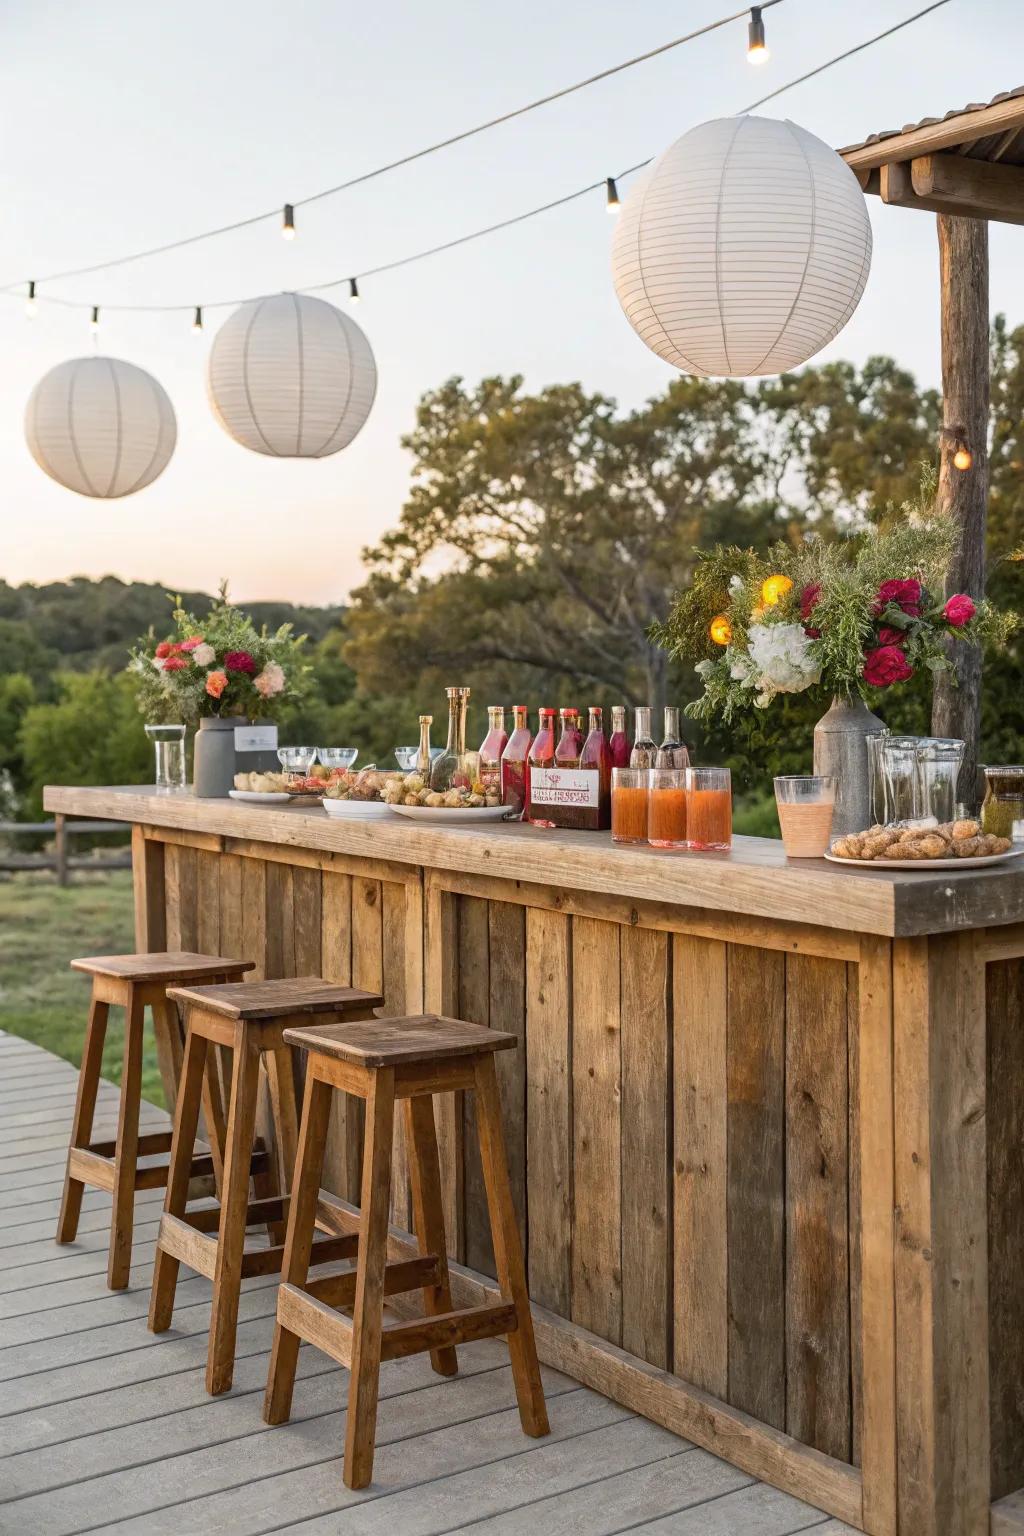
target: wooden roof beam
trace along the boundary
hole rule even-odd
[[[880,168],[879,191],[883,202],[895,206],[999,222],[1024,224],[1024,168],[991,163],[950,154],[939,154],[919,157],[908,162],[886,164]]]

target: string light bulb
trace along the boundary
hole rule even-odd
[[[192,325],[192,330],[195,334],[203,331],[203,315],[201,306],[195,306],[194,317]]]
[[[960,471],[965,471],[971,468],[973,461],[973,457],[966,445],[962,444],[956,450],[953,455],[953,463],[955,468]]]
[[[613,215],[619,212],[620,202],[615,179],[609,176],[606,180],[606,209],[609,214]]]
[[[93,333],[98,333],[100,321],[100,311],[98,305],[93,305],[91,311],[90,328]]]
[[[355,304],[360,302],[360,296],[357,279],[354,277],[349,279],[349,293],[350,301]]]
[[[732,628],[727,616],[720,614],[713,618],[709,627],[709,635],[714,644],[725,647],[730,644],[732,637]]]
[[[785,595],[793,589],[793,581],[784,575],[776,574],[770,576],[762,583],[761,592],[762,603],[767,606],[777,606]]]
[[[752,65],[759,66],[767,62],[770,58],[770,54],[766,44],[765,29],[761,6],[753,6],[751,10],[748,28],[748,39],[747,58]]]
[[[36,286],[35,281],[29,281],[25,306],[26,315],[30,318],[35,318],[37,311]]]
[[[285,203],[283,211],[282,236],[287,240],[291,240],[295,238],[294,210],[293,205]]]

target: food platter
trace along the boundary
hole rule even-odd
[[[877,870],[910,870],[920,873],[926,873],[935,870],[963,870],[992,866],[1021,856],[1024,852],[1024,845],[1004,852],[985,856],[942,858],[902,859],[862,859],[840,856],[830,853],[824,855],[826,860],[840,866],[869,868]]]
[[[286,792],[280,792],[241,790],[232,788],[228,793],[230,798],[242,801],[258,803],[287,803],[292,797]]]
[[[388,811],[411,818],[439,824],[469,824],[501,821],[515,814],[506,806],[455,807],[427,806],[415,806],[391,804],[385,807]]]
[[[332,818],[340,819],[363,820],[379,819],[388,815],[389,808],[382,801],[364,800],[344,800],[325,797],[322,801],[324,811]]]

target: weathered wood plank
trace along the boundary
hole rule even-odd
[[[863,1391],[862,1332],[863,1324],[861,1256],[861,1148],[860,1093],[860,965],[849,964],[846,969],[846,1014],[848,1109],[848,1236],[849,1300],[851,1460],[854,1465],[860,1466],[863,1413]],[[891,972],[891,963],[886,949],[884,963]],[[868,1099],[874,1113],[875,1095]]]
[[[728,949],[723,942],[679,935],[673,940],[674,1108],[674,1372],[723,1400],[729,1391],[729,1309],[728,1104],[727,1089]]]
[[[352,984],[351,875],[325,871],[322,875],[321,898],[321,966],[324,979],[345,984]],[[331,1110],[323,1163],[322,1181],[325,1189],[358,1203],[361,1139],[356,1116],[348,1113],[353,1101],[347,1095],[336,1093],[332,1096]]]
[[[1024,1143],[1024,961],[1012,960],[988,965],[986,982],[987,1042],[987,1100],[986,1109],[989,1294],[989,1344],[992,1498],[998,1499],[1024,1486],[1024,1209],[1021,1200],[1021,1156]]]
[[[848,1064],[846,967],[844,963],[792,955],[786,960],[786,1426],[788,1433],[839,1460],[851,1459],[848,1239]]]
[[[275,861],[266,863],[266,975],[271,979],[295,976],[294,869],[289,865]]]
[[[197,851],[195,856],[196,868],[196,898],[197,910],[196,921],[197,947],[200,953],[215,955],[221,954],[220,875],[219,870],[221,855],[206,851]]]
[[[462,896],[458,901],[459,990],[458,1017],[489,1027],[490,1019],[490,966],[488,902]],[[461,1102],[463,1128],[464,1170],[463,1189],[465,1245],[464,1250],[465,1262],[473,1268],[493,1275],[493,1254],[490,1241],[490,1228],[478,1137],[475,1093],[456,1095]]]
[[[409,886],[384,881],[381,886],[382,902],[382,960],[384,1004],[384,1016],[404,1016],[419,1010],[421,1002],[408,996],[409,974],[408,946],[412,940],[407,911]],[[405,1116],[399,1113],[394,1116],[391,1176],[390,1213],[391,1221],[407,1230],[411,1227],[410,1175]],[[422,933],[415,938],[422,945]]]
[[[254,969],[249,975],[254,981],[267,977],[266,962],[267,932],[267,888],[266,867],[263,861],[243,859],[241,863],[242,872],[241,895],[242,939],[244,957],[254,962]]]
[[[571,1119],[571,952],[569,919],[555,913],[528,908],[526,916],[527,1162],[529,1189],[529,1240],[528,1273],[531,1298],[565,1316],[570,1314],[572,1289],[571,1231],[573,1204],[573,1169]]]
[[[320,871],[296,867],[292,873],[293,885],[294,957],[296,976],[320,976],[322,972],[322,896]]]
[[[524,909],[518,905],[492,900],[488,905],[490,980],[489,1013],[490,1027],[515,1035],[519,1043],[517,1049],[498,1052],[495,1061],[502,1101],[505,1140],[510,1183],[524,1254],[527,1250],[526,1125],[526,923]],[[484,1258],[492,1257],[488,1231]],[[485,1273],[493,1273],[493,1263],[481,1265]]]
[[[450,1015],[457,1013],[459,993],[458,919],[456,899],[428,879],[425,903],[426,937],[425,992],[427,1011]],[[450,1257],[459,1258],[464,1254],[464,1230],[462,1117],[453,1095],[444,1094],[435,1101],[435,1117],[440,1163],[443,1209]]]
[[[743,946],[728,947],[728,1120],[729,1402],[767,1424],[782,1429],[785,1424],[785,1224],[784,1197],[785,1119],[784,1076],[785,957]]]

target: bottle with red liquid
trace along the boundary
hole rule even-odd
[[[561,734],[555,750],[555,762],[560,768],[572,769],[579,766],[582,743],[578,723],[578,712],[570,708],[564,708],[559,711]]]
[[[555,724],[556,710],[549,708],[541,708],[539,712],[539,725],[538,732],[530,747],[528,761],[527,788],[527,797],[525,815],[528,819],[532,816],[533,808],[532,786],[535,769],[546,769],[554,767],[555,757]]]
[[[505,726],[505,708],[498,706],[489,706],[488,711],[489,729],[479,749],[479,778],[483,786],[485,795],[501,795],[501,758],[509,738]]]
[[[612,762],[609,747],[603,728],[603,713],[601,707],[591,706],[589,710],[589,732],[581,752],[580,769],[597,772],[597,807],[587,806],[581,825],[588,830],[607,830],[611,824],[611,806],[610,791]]]
[[[612,733],[608,742],[609,753],[612,767],[629,767],[631,749],[626,727],[626,706],[613,706],[611,713]]]
[[[513,706],[513,730],[502,754],[500,767],[502,804],[522,813],[526,805],[528,796],[527,776],[530,748],[532,739],[528,724],[528,706]]]
[[[577,758],[581,754],[584,743],[584,735],[580,721],[580,711],[575,708],[570,708],[569,714],[577,749]]]

